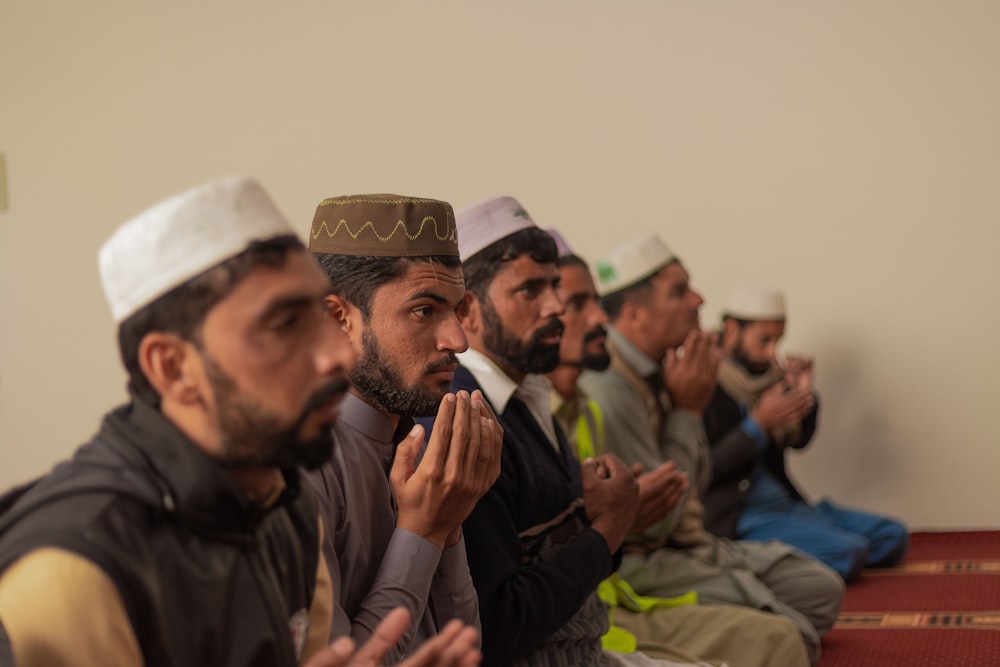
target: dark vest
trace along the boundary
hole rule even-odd
[[[74,552],[96,564],[114,582],[122,598],[147,666],[235,665],[269,667],[295,664],[306,636],[318,562],[317,508],[310,492],[301,492],[297,471],[283,471],[287,487],[276,503],[267,509],[251,502],[232,479],[154,409],[138,401],[108,414],[98,435],[42,479],[13,491],[0,501],[0,573],[24,554],[41,547],[55,547]],[[58,591],[51,592],[52,604],[58,604]]]

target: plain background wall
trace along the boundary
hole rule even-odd
[[[325,195],[390,192],[445,198],[458,207],[495,193],[516,195],[541,225],[559,227],[582,255],[593,259],[612,244],[655,230],[683,257],[706,300],[702,321],[713,326],[729,288],[739,279],[785,286],[792,311],[785,350],[814,353],[825,407],[819,437],[792,465],[810,493],[895,514],[919,528],[998,526],[995,480],[1000,466],[993,419],[1000,375],[995,258],[1000,239],[1000,4],[990,0],[624,2],[173,2],[0,0],[0,149],[7,157],[10,209],[0,212],[0,481],[3,488],[45,470],[95,431],[101,414],[124,397],[124,380],[96,268],[97,248],[118,224],[150,204],[195,184],[234,172],[258,176],[304,234],[315,206]]]

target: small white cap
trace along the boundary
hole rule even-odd
[[[771,288],[753,285],[742,285],[732,291],[723,314],[736,319],[751,321],[784,321],[786,317],[786,308],[784,295],[781,291]]]
[[[614,247],[606,258],[596,262],[594,270],[599,292],[602,296],[613,293],[633,285],[653,275],[669,264],[678,259],[655,232],[634,240]]]
[[[554,228],[548,228],[544,230],[550,235],[556,243],[559,258],[575,254],[574,253],[564,238],[558,230]]]
[[[104,291],[116,323],[120,323],[140,309],[181,284],[245,250],[251,242],[295,234],[289,223],[257,182],[243,177],[231,177],[197,187],[161,202],[123,224],[101,247],[99,265]]]
[[[463,262],[492,244],[520,230],[537,226],[517,200],[508,196],[501,196],[480,201],[467,206],[456,212],[456,220],[460,255]]]

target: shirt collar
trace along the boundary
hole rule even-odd
[[[532,408],[538,415],[552,415],[551,402],[551,396],[553,389],[551,382],[542,375],[528,374],[516,392],[519,398]]]
[[[366,402],[355,394],[348,392],[341,405],[339,423],[358,432],[368,439],[381,444],[392,444],[395,430],[392,420],[388,415]]]
[[[519,386],[490,359],[477,350],[470,349],[458,356],[462,365],[471,373],[478,383],[485,396],[500,414],[504,413],[512,396],[516,394],[526,406],[552,445],[558,450],[558,437],[552,420],[551,401],[552,384],[545,376],[534,374],[527,374]]]
[[[620,332],[614,326],[608,325],[607,330],[608,339],[626,363],[630,367],[643,378],[651,378],[661,372],[661,365],[636,347]]]
[[[499,413],[504,412],[511,397],[518,388],[518,384],[515,382],[490,359],[481,352],[470,348],[466,351],[457,355],[461,364],[474,376],[484,395]]]

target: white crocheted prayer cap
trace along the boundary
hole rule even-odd
[[[140,309],[181,284],[243,251],[251,242],[295,234],[289,223],[257,182],[243,177],[231,177],[200,186],[159,203],[123,224],[102,246],[99,256],[99,265],[104,291],[116,323],[120,323]]]
[[[529,215],[516,199],[508,196],[500,196],[480,201],[469,205],[456,212],[456,219],[460,255],[463,262],[492,244],[516,232],[536,225]]]
[[[554,228],[546,228],[545,231],[552,237],[556,244],[559,257],[562,257],[574,254],[572,250],[560,232]]]
[[[755,321],[782,321],[786,319],[786,307],[784,295],[781,291],[766,287],[755,285],[742,285],[733,290],[730,295],[723,313],[727,316],[742,320]]]
[[[602,296],[616,292],[640,282],[656,273],[669,264],[678,259],[656,233],[651,233],[615,247],[610,250],[606,258],[596,261],[594,270],[599,292]]]

